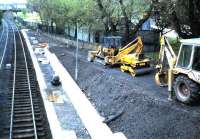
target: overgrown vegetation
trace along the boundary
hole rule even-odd
[[[47,24],[53,26],[55,23],[56,27],[56,31],[62,33],[64,32],[65,25],[70,26],[76,26],[77,22],[81,26],[86,26],[92,29],[104,29],[106,34],[114,34],[117,32],[121,32],[127,40],[135,34],[141,27],[143,23],[151,17],[156,20],[158,26],[161,31],[166,27],[171,28],[176,30],[180,37],[185,38],[194,37],[200,34],[200,0],[52,0],[29,0],[29,7],[38,12],[42,20],[43,24]]]
[[[200,1],[198,0],[160,0],[158,3],[158,0],[154,0],[157,1],[156,9],[157,9],[158,22],[157,22],[160,27],[163,28],[168,27],[175,29],[181,38],[188,38],[199,37],[200,33]]]
[[[129,39],[130,33],[134,34],[142,25],[142,23],[146,21],[150,15],[152,8],[151,3],[152,5],[152,0],[80,0],[53,0],[55,1],[49,0],[29,0],[30,6],[31,8],[39,13],[44,24],[52,24],[50,25],[56,24],[56,30],[62,32],[64,29],[64,25],[70,25],[75,26],[78,21],[80,26],[87,26],[91,29],[104,29],[106,34],[114,34],[118,31],[123,32],[125,38]]]

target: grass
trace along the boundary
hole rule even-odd
[[[17,15],[24,20],[28,20],[32,22],[40,22],[41,20],[40,21],[40,16],[35,12],[31,13],[24,11],[22,12],[18,12]]]
[[[180,42],[179,38],[168,38],[168,40],[170,44],[171,45],[173,50],[174,50],[175,54],[178,55],[179,50],[181,42],[180,44]],[[159,59],[159,52],[149,52],[144,54],[146,55],[145,56],[149,58],[154,62],[157,63]]]

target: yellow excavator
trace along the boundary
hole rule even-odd
[[[200,100],[200,38],[194,39],[189,39],[181,40],[181,44],[178,55],[177,57],[171,46],[167,38],[168,37],[162,36],[160,41],[161,45],[159,56],[159,62],[157,66],[156,65],[157,71],[157,72],[155,76],[155,80],[158,85],[163,86],[168,86],[168,92],[169,100],[173,99],[172,98],[172,95],[175,94],[177,100],[183,103],[190,104]]]
[[[146,59],[142,53],[143,47],[142,39],[139,35],[137,38],[128,44],[124,47],[120,49],[119,50],[117,54],[118,55],[110,56],[106,56],[105,59],[105,64],[110,65],[120,64],[121,65],[120,68],[122,72],[131,72],[129,73],[133,76],[138,75],[142,75],[148,73],[149,73],[153,70],[152,69],[150,66],[150,61],[147,57]]]
[[[104,60],[106,56],[112,56],[116,55],[121,47],[121,39],[123,39],[119,36],[110,36],[106,37],[103,37],[102,45],[99,46],[97,50],[91,51],[88,52],[88,61],[91,62],[95,61],[105,65],[105,64]]]

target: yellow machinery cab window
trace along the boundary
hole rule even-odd
[[[181,51],[180,54],[178,61],[177,67],[186,68],[190,65],[192,50],[193,46],[191,45],[182,45]]]
[[[193,66],[193,70],[200,71],[200,46],[196,46],[195,49],[194,54],[193,63],[192,68]]]

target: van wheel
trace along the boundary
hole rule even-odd
[[[191,104],[197,101],[198,99],[199,101],[200,94],[199,94],[200,89],[199,85],[190,79],[186,76],[182,75],[179,75],[175,80],[174,85],[174,89],[177,100],[183,103],[187,104]]]

